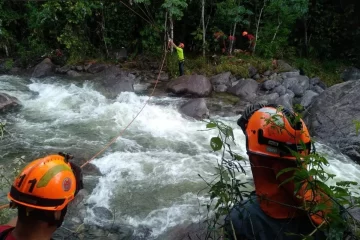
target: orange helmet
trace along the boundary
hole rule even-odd
[[[245,30],[242,34],[242,36],[244,36],[248,35],[248,32],[246,31]]]
[[[179,46],[180,48],[184,48],[184,44],[182,43],[180,43]]]
[[[13,202],[18,204],[36,209],[54,211],[63,210],[69,202],[73,200],[77,189],[76,185],[77,181],[71,166],[72,166],[67,160],[67,156],[57,155],[50,155],[33,161],[26,166],[15,180],[7,197]]]
[[[279,112],[278,106],[274,105],[265,106],[261,104],[256,104],[247,108],[242,116],[238,121],[238,125],[241,127],[246,137],[247,153],[264,156],[289,159],[293,160],[297,159],[291,154],[290,149],[297,152],[301,155],[306,155],[310,153],[311,141],[307,127],[301,118],[299,121],[295,122],[296,116],[293,112],[281,107]],[[306,148],[303,148],[302,142]]]

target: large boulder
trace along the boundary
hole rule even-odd
[[[0,93],[0,113],[3,112],[10,111],[8,110],[13,110],[19,107],[20,107],[20,101],[16,98],[5,93]]]
[[[52,75],[55,69],[55,66],[49,58],[45,58],[43,61],[36,66],[32,74],[32,77],[35,78],[41,78]]]
[[[209,96],[212,90],[212,86],[211,83],[208,78],[202,75],[198,75],[194,74],[195,75],[185,75],[177,78],[169,82],[167,86],[167,91],[175,94],[182,95],[189,95],[193,96],[202,97]]]
[[[354,160],[360,163],[360,135],[356,134],[356,129],[354,121],[360,121],[360,108],[357,100],[360,99],[360,81],[348,81],[343,83],[334,85],[326,90],[318,96],[312,105],[304,114],[304,118],[312,135],[321,139],[328,143],[338,147],[342,152],[350,157]]]
[[[105,70],[108,66],[107,64],[97,63],[94,63],[87,65],[85,68],[86,71],[93,74],[101,72]]]
[[[354,67],[351,67],[344,70],[344,71],[341,75],[341,79],[345,81],[354,80],[359,80],[360,78],[360,70]]]
[[[134,86],[135,76],[132,74],[128,72],[124,71],[119,68],[115,66],[111,66],[100,73],[96,79],[95,83],[100,85],[100,91],[103,91],[104,95],[110,98],[115,98],[122,92],[134,92]]]
[[[214,76],[210,78],[210,81],[212,85],[215,92],[226,92],[229,86],[230,88],[231,84],[231,79],[230,81],[231,72],[226,72]]]
[[[302,98],[300,103],[303,107],[307,108],[319,94],[311,90],[307,90]]]
[[[228,92],[237,96],[238,96],[243,99],[249,101],[253,100],[257,95],[256,96],[259,87],[259,83],[256,81],[252,79],[242,79],[234,86],[228,89]]]
[[[201,98],[197,98],[199,99],[193,99],[187,102],[180,107],[180,112],[186,115],[194,118],[199,120],[210,117],[209,116],[209,110],[207,107],[205,99]]]

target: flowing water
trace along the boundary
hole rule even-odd
[[[143,225],[150,231],[148,239],[155,239],[171,227],[187,222],[196,221],[204,217],[205,211],[200,205],[206,200],[201,191],[205,186],[204,182],[197,174],[201,174],[205,179],[210,180],[219,157],[210,150],[209,139],[217,134],[213,131],[204,131],[206,123],[185,118],[177,111],[177,105],[180,99],[165,97],[155,97],[124,134],[108,149],[92,162],[99,168],[103,176],[99,177],[87,200],[88,206],[85,222],[89,223],[104,224],[91,210],[95,207],[103,207],[114,210],[117,222],[130,226],[136,229]],[[24,156],[28,160],[51,153],[62,151],[69,152],[83,159],[88,159],[96,153],[125,127],[140,110],[148,97],[129,93],[122,93],[114,100],[107,99],[88,81],[77,82],[56,78],[49,78],[41,81],[29,80],[12,76],[2,75],[0,79],[0,92],[4,92],[16,97],[22,102],[23,107],[20,112],[7,114],[0,119],[7,122],[7,128],[11,135],[7,135],[1,143],[0,150],[1,163],[6,163],[19,156]],[[356,165],[345,156],[324,145],[317,144],[317,150],[327,156],[331,163],[329,171],[337,174],[336,180],[345,180],[360,181],[360,166]],[[214,116],[234,128],[236,144],[235,151],[245,157],[245,139],[239,127],[236,126],[237,117],[223,118]],[[250,168],[246,167],[248,173],[244,180],[251,179]]]

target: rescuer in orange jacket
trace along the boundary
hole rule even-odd
[[[279,174],[281,170],[288,168],[299,168],[299,160],[294,157],[289,150],[290,149],[304,156],[310,154],[311,142],[308,130],[302,119],[296,122],[295,113],[277,106],[265,106],[261,104],[256,104],[246,108],[238,123],[246,137],[246,147],[250,162],[255,186],[255,191],[247,202],[235,205],[225,220],[225,227],[229,238],[238,240],[245,239],[270,240],[277,239],[281,240],[302,239],[297,236],[289,236],[285,233],[309,234],[318,226],[323,223],[326,210],[317,212],[309,215],[305,209],[306,204],[314,201],[329,204],[329,198],[319,191],[315,192],[308,188],[306,180],[295,194],[295,185],[293,180],[285,182],[293,176],[295,171],[289,171]],[[321,231],[317,231],[313,236],[317,239],[326,239]]]
[[[61,153],[54,155],[50,155],[33,161],[26,166],[14,181],[8,194],[11,208],[17,208],[18,212],[17,217],[5,225],[0,226],[0,240],[49,240],[56,229],[62,225],[66,214],[68,205],[83,187],[81,168],[75,164],[68,161],[71,157],[71,155]]]

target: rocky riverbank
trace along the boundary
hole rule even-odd
[[[295,107],[297,111],[301,111],[312,135],[317,139],[337,148],[360,164],[360,138],[357,134],[355,122],[360,119],[360,109],[356,103],[360,93],[359,69],[353,68],[347,69],[341,76],[344,82],[328,88],[318,77],[312,78],[300,74],[299,70],[295,69],[285,62],[279,60],[275,69],[269,69],[264,72],[260,72],[251,65],[248,69],[250,78],[241,78],[233,76],[229,71],[210,77],[202,75],[187,75],[172,80],[166,72],[158,72],[158,64],[146,62],[137,67],[143,70],[131,69],[125,69],[120,65],[114,65],[90,62],[82,65],[55,66],[50,59],[45,59],[34,67],[31,72],[27,72],[29,77],[40,79],[46,77],[57,75],[67,78],[92,81],[105,96],[113,99],[120,93],[125,91],[136,92],[142,94],[147,94],[152,90],[158,76],[159,80],[154,96],[175,96],[184,98],[185,102],[179,104],[179,111],[185,115],[197,119],[204,119],[215,115],[228,116],[241,114],[245,107],[251,104],[260,102],[266,104],[278,104],[291,109]],[[15,98],[1,93],[0,98],[0,112],[21,106],[20,102]],[[9,72],[15,74],[20,73],[21,69],[16,69]]]

